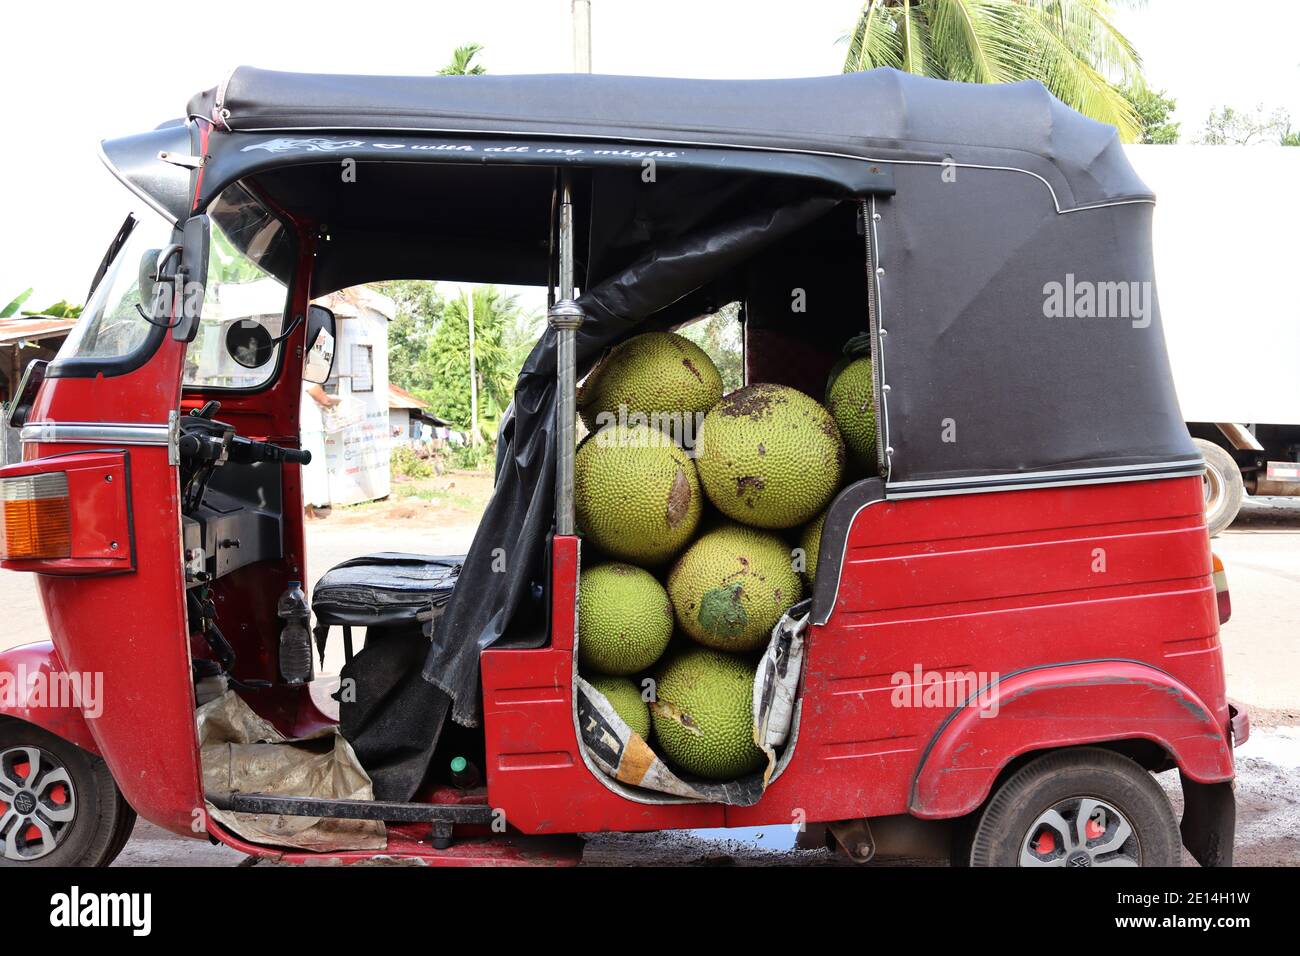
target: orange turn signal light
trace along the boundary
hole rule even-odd
[[[0,558],[7,560],[55,559],[71,557],[71,524],[67,477],[65,472],[47,473],[0,479],[0,502],[3,506],[3,525],[0,529]]]

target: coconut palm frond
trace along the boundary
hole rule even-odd
[[[1006,3],[987,0],[932,0],[926,4],[931,46],[946,78],[970,82],[990,83],[1011,82],[1023,78],[1032,61],[1015,29],[1014,17],[1010,16]]]
[[[1134,46],[1118,29],[1113,21],[1114,7],[1108,0],[1031,0],[1028,6],[1038,12],[1041,17],[1051,16],[1059,33],[1071,48],[1087,55],[1092,66],[1104,75],[1117,74],[1111,79],[1118,79],[1118,85],[1125,85],[1141,77],[1141,58]]]
[[[1060,100],[1083,114],[1116,127],[1123,142],[1134,142],[1140,133],[1140,122],[1132,105],[1124,95],[1068,43],[1064,37],[1047,23],[1038,11],[1025,7],[1021,23],[1026,42],[1039,52],[1039,63],[1035,73],[1048,89]]]
[[[887,8],[883,0],[870,0],[865,5],[849,38],[849,48],[844,67],[844,72],[857,72],[884,66],[902,69],[902,46],[898,35],[895,11]]]

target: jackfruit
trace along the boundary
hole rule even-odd
[[[804,578],[811,585],[815,578],[823,526],[828,512],[824,512],[802,529],[799,545],[804,554]]]
[[[837,489],[843,474],[845,453],[840,433],[829,413],[813,399],[792,388],[771,384],[753,384],[725,396],[705,417],[697,443],[697,467],[706,494],[719,510],[733,519],[762,528],[787,528],[804,524],[825,508]]]
[[[732,780],[762,768],[767,758],[753,741],[752,699],[755,668],[739,657],[706,648],[690,648],[667,657],[656,675],[655,699],[650,708],[656,736],[664,755],[676,766],[692,774],[715,780]]]
[[[793,556],[787,544],[775,534],[730,523],[699,537],[678,560],[668,575],[668,592],[680,628],[694,640],[718,650],[744,652],[763,646],[783,613],[802,598],[802,583],[794,568]]]
[[[643,698],[635,682],[627,678],[584,674],[584,678],[607,699],[611,706],[621,719],[637,734],[644,740],[649,740],[652,725],[649,706]]]
[[[584,669],[610,675],[627,675],[646,669],[660,657],[672,636],[674,615],[667,593],[661,584],[647,571],[624,563],[605,563],[582,571],[579,580],[578,609],[578,650],[580,663]]]
[[[845,443],[853,471],[861,475],[874,475],[877,471],[877,421],[875,409],[872,365],[870,357],[860,357],[850,362],[835,377],[828,388],[827,406]]]
[[[687,436],[694,436],[697,423],[694,417],[708,411],[722,396],[723,389],[721,375],[710,358],[699,346],[682,336],[671,332],[649,332],[631,338],[613,348],[587,376],[577,395],[577,410],[590,431],[614,421],[626,421],[629,414],[643,414],[650,425],[664,429],[663,423],[671,423],[679,440],[689,444]]]
[[[575,512],[578,525],[590,542],[608,555],[644,566],[661,565],[681,550],[692,537],[701,518],[702,498],[695,464],[689,456],[665,434],[644,424],[628,427],[613,425],[590,435],[576,451],[574,483]]]

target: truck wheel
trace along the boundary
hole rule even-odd
[[[1101,748],[1080,748],[1046,754],[1029,762],[1001,785],[979,815],[971,837],[969,865],[1006,867],[1179,866],[1181,861],[1180,834],[1170,802],[1149,772],[1128,758]]]
[[[125,842],[127,817],[133,822],[134,814],[120,796],[105,762],[66,741],[21,720],[0,720],[0,866],[102,866],[108,863]]]
[[[1206,461],[1206,470],[1203,480],[1204,485],[1206,518],[1210,536],[1214,537],[1231,525],[1241,508],[1244,496],[1244,485],[1239,468],[1231,456],[1218,445],[1203,439],[1192,439]]]

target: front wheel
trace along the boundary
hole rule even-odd
[[[119,793],[104,761],[36,726],[16,719],[0,720],[0,867],[27,866],[106,866],[120,851],[129,835],[136,816]]]
[[[977,817],[970,841],[968,863],[973,866],[1025,867],[1178,866],[1181,860],[1181,841],[1177,822],[1168,798],[1149,772],[1127,757],[1096,747],[1053,752],[1032,760],[1002,783]]]

